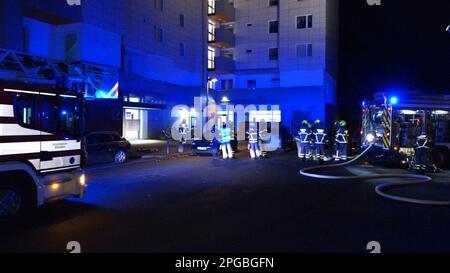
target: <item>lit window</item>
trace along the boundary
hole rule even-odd
[[[210,15],[215,14],[215,0],[208,0],[208,14]]]
[[[208,22],[208,41],[210,42],[214,42],[215,40],[215,25],[214,21],[210,20]]]
[[[215,68],[215,49],[212,47],[208,47],[208,69],[210,70],[214,70]]]

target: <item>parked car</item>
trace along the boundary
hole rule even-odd
[[[220,148],[221,144],[218,140],[214,138],[212,141],[204,140],[206,139],[200,140],[195,140],[193,141],[191,146],[192,150],[192,155],[204,155],[202,154],[211,155],[215,157],[216,157],[221,154]],[[231,144],[232,148],[235,154],[238,152],[238,148],[237,141],[233,140],[232,139]]]
[[[213,156],[216,157],[219,155],[220,142],[215,139],[213,141],[203,140],[194,140],[191,145],[192,149],[192,155],[208,154]]]
[[[85,134],[83,140],[85,151],[85,161],[87,165],[90,165],[100,163],[108,163],[112,162],[122,164],[126,162],[130,154],[131,149],[131,145],[129,141],[122,137],[116,132],[97,131],[99,132],[92,132]]]

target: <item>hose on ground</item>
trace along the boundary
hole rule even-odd
[[[301,170],[300,174],[304,176],[317,179],[332,180],[366,180],[390,178],[394,178],[409,179],[410,181],[393,182],[383,183],[376,186],[375,191],[379,196],[387,199],[396,201],[423,205],[446,206],[450,206],[450,201],[427,200],[423,199],[410,198],[386,193],[389,189],[399,187],[410,186],[428,183],[432,181],[431,177],[423,175],[409,174],[379,174],[356,176],[338,176],[318,174],[311,172],[325,169],[343,167],[351,165],[356,162],[368,153],[372,149],[373,145],[371,145],[360,154],[350,161],[344,163],[327,165],[308,167]]]

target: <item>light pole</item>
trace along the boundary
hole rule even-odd
[[[208,77],[206,89],[206,107],[205,112],[202,108],[202,117],[204,112],[206,114],[205,115],[203,118],[203,124],[207,124],[208,123],[209,113],[209,103],[210,89],[211,89],[213,84],[214,84],[219,81],[218,80],[217,78],[210,78]],[[202,136],[203,134],[203,127],[202,129]]]
[[[224,96],[221,100],[221,102],[225,104],[226,106],[226,123],[228,127],[229,124],[229,107],[228,107],[230,100],[229,101],[228,97]]]

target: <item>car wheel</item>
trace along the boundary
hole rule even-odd
[[[21,213],[24,209],[23,199],[23,195],[21,191],[17,188],[10,186],[4,186],[0,185],[0,219],[5,219],[14,217]]]
[[[127,155],[125,151],[123,150],[118,150],[115,155],[114,160],[114,162],[118,164],[122,164],[126,162],[127,158]]]

